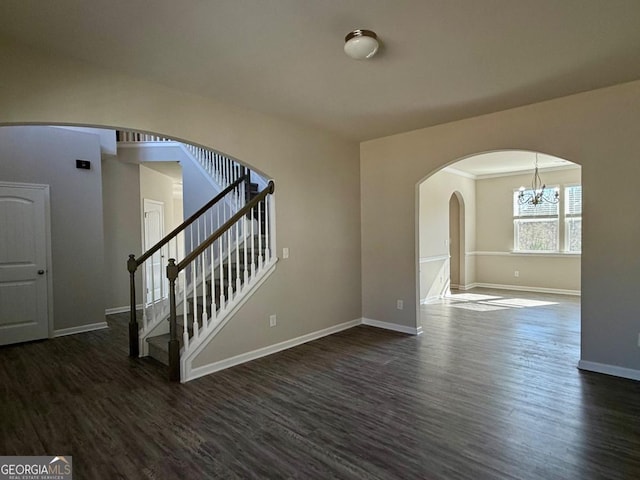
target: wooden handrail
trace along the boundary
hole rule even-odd
[[[202,214],[223,198],[230,192],[237,187],[244,181],[248,180],[250,174],[245,174],[227,187],[192,215],[180,225],[173,230],[155,245],[135,260],[138,267],[143,263],[161,248],[199,218]]]
[[[245,215],[268,195],[273,193],[275,188],[274,182],[270,180],[266,188],[257,195],[206,239],[196,248],[192,251],[181,261],[176,266],[175,275],[176,275],[190,264],[195,259],[205,251],[212,243],[223,235],[227,231],[241,218]]]
[[[275,186],[273,181],[269,181],[267,187],[252,199],[243,207],[191,252],[178,264],[174,258],[169,259],[166,272],[169,283],[169,296],[170,304],[169,327],[170,338],[168,344],[169,377],[170,381],[180,381],[181,374],[180,369],[180,349],[177,330],[176,297],[176,283],[179,273],[195,261],[218,239],[232,228],[241,218],[249,213],[256,205],[265,200],[266,196],[274,192]],[[196,313],[198,308],[195,300],[195,283],[194,285],[194,308]],[[194,318],[194,326],[199,325]],[[229,286],[229,295],[231,295],[231,286]],[[205,306],[203,306],[203,312],[207,311]],[[204,317],[206,323],[206,313],[203,313]],[[203,292],[203,299],[207,296]],[[194,273],[193,281],[196,282]],[[213,279],[213,270],[211,274]]]

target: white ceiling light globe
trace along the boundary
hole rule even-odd
[[[361,60],[370,58],[374,56],[378,50],[379,46],[376,35],[373,31],[360,29],[350,32],[345,38],[344,52],[350,57],[357,60]]]

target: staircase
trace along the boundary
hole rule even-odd
[[[215,269],[213,279],[210,277],[206,279],[205,297],[201,292],[194,297],[189,295],[186,300],[187,304],[186,313],[176,314],[176,325],[178,333],[187,330],[189,341],[194,337],[194,321],[199,332],[203,327],[203,317],[210,318],[218,316],[223,305],[229,302],[232,297],[244,286],[244,271],[251,269],[251,263],[258,264],[260,257],[264,258],[265,252],[264,235],[261,242],[254,236],[255,252],[252,259],[249,251],[246,262],[244,254],[245,247],[240,247],[237,252],[241,258],[237,264],[234,258],[236,252],[232,252],[231,257],[227,256],[223,261],[221,269]],[[168,366],[169,362],[169,347],[170,333],[147,337],[148,349],[149,356]],[[182,350],[184,341],[182,337],[178,336],[179,345]],[[237,277],[240,281],[240,287],[233,281],[229,280]],[[214,315],[211,314],[214,307],[216,311]],[[263,244],[262,248],[258,247],[258,243]],[[231,271],[231,275],[223,274]]]
[[[220,192],[206,204],[154,246],[138,257],[130,254],[127,266],[130,275],[131,307],[129,330],[131,356],[149,356],[169,366],[169,378],[173,381],[187,381],[192,367],[192,361],[208,344],[242,305],[274,270],[277,259],[273,255],[275,243],[275,206],[273,198],[274,185],[271,180],[260,192],[260,184],[251,181],[254,175],[245,167],[217,153],[191,146],[184,146],[196,162],[201,162],[204,171],[220,186]],[[140,266],[159,261],[164,258],[169,258],[166,268],[169,290],[168,298],[146,297],[140,326],[136,309],[135,277]],[[136,132],[120,132],[118,138],[131,142],[175,142],[162,138],[145,136]],[[153,274],[150,278],[152,285],[145,285],[147,275],[143,275],[143,291],[155,292]]]

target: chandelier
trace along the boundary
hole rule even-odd
[[[530,190],[526,190],[524,186],[519,187],[518,201],[520,205],[531,205],[536,206],[544,202],[553,204],[557,204],[559,200],[559,191],[554,188],[546,188],[546,185],[542,183],[539,173],[538,162],[538,155],[536,152],[535,161],[535,168]]]

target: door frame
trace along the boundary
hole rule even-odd
[[[146,253],[147,247],[147,225],[146,221],[147,205],[153,205],[160,206],[162,211],[161,220],[161,225],[160,240],[164,237],[166,228],[165,207],[165,202],[147,198],[143,198],[142,219],[142,251]],[[156,299],[159,301],[168,297],[168,280],[161,272],[160,279],[162,283],[160,288],[161,294],[160,298]],[[144,287],[144,295],[143,304],[148,306],[147,299],[147,294],[146,290],[150,286],[146,285]],[[143,277],[146,283],[146,273]],[[163,293],[167,293],[165,297],[162,296]],[[161,267],[161,271],[162,272],[162,265]]]
[[[45,221],[45,247],[47,279],[46,283],[47,287],[47,306],[48,338],[52,338],[55,336],[54,325],[53,292],[52,248],[51,243],[51,220],[50,197],[50,186],[46,184],[38,184],[24,183],[4,181],[0,181],[0,187],[33,189],[42,190],[44,195]]]

